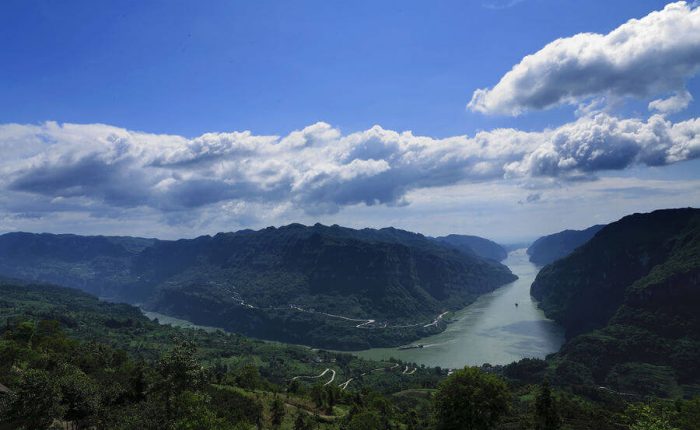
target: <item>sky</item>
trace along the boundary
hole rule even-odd
[[[504,242],[526,241],[559,230],[615,221],[626,214],[668,207],[700,206],[700,49],[700,11],[694,3],[653,1],[486,0],[454,1],[205,1],[49,1],[9,0],[0,5],[0,230],[90,234],[120,234],[173,238],[299,222],[368,227],[393,226],[432,235],[454,233],[477,234]]]

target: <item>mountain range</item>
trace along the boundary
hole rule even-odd
[[[173,241],[140,238],[13,233],[0,236],[0,276],[52,283],[81,289],[108,300],[140,304],[145,309],[262,338],[340,349],[358,349],[373,346],[398,345],[444,329],[445,323],[438,316],[469,304],[479,296],[515,279],[508,268],[475,252],[418,234],[392,228],[355,230],[338,226],[292,224],[281,228],[272,227],[257,231],[247,230]]]

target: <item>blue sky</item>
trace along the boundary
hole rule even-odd
[[[463,153],[477,132],[505,128],[537,134],[529,137],[552,143],[544,130],[575,124],[575,133],[632,118],[651,130],[649,101],[700,95],[699,60],[687,53],[695,44],[670,49],[663,61],[646,69],[644,56],[616,75],[591,79],[590,92],[577,84],[600,71],[596,64],[561,76],[556,84],[544,82],[542,94],[528,95],[526,76],[511,87],[495,87],[508,71],[556,39],[583,33],[607,34],[633,18],[642,18],[670,3],[659,1],[478,0],[470,1],[203,1],[15,1],[0,2],[0,124],[24,126],[23,133],[7,128],[0,135],[0,147],[12,161],[0,166],[8,179],[0,187],[0,230],[69,231],[88,233],[128,233],[172,237],[292,222],[334,222],[355,226],[397,226],[433,234],[452,232],[477,233],[503,240],[528,238],[557,229],[610,221],[631,211],[700,204],[696,183],[700,177],[693,138],[670,142],[664,156],[648,153],[651,143],[635,146],[616,135],[595,142],[594,159],[568,163],[579,152],[558,148],[558,168],[533,159],[544,150],[502,155]],[[161,163],[171,163],[182,145],[206,133],[250,130],[253,136],[287,136],[321,121],[331,129],[304,133],[326,143],[306,152],[304,166],[285,161],[291,156],[255,147],[255,157],[237,150],[222,156],[231,169],[221,174],[210,165],[185,172],[179,167],[164,174]],[[468,136],[462,144],[434,143],[445,153],[437,160],[430,146],[416,152],[388,152],[393,136],[369,136],[354,164],[343,155],[324,156],[336,140],[374,127],[437,139]],[[95,155],[106,146],[75,149],[78,141],[107,142],[122,131],[95,129],[94,124],[107,124],[124,131],[172,135],[161,149],[147,144],[151,164],[125,168],[123,159]],[[700,107],[693,99],[663,114],[664,121],[691,129]],[[83,125],[79,131],[47,130],[46,121]],[[479,106],[466,107],[478,89],[492,90]],[[315,165],[333,165],[310,180],[304,174]],[[256,170],[240,174],[244,162],[258,162]],[[556,92],[553,105],[539,106],[539,100]],[[548,77],[547,61],[532,73]],[[650,81],[638,79],[640,70],[649,70]],[[568,199],[575,194],[585,196],[573,205]],[[683,72],[665,74],[679,63]],[[443,160],[462,157],[459,166]],[[494,149],[500,136],[487,138]],[[599,112],[598,123],[584,121]],[[330,176],[339,180],[315,186]]]
[[[608,32],[630,18],[642,16],[665,5],[660,1],[582,1],[525,0],[505,9],[489,8],[487,1],[242,1],[68,1],[4,1],[0,6],[0,95],[0,118],[5,122],[32,123],[49,120],[78,123],[106,123],[134,130],[195,136],[212,131],[251,130],[260,134],[283,134],[318,121],[325,121],[349,133],[379,124],[386,128],[442,137],[502,126],[535,129],[556,125],[572,110],[513,118],[493,117],[468,112],[464,107],[475,89],[490,86],[523,57],[555,39],[581,32]]]

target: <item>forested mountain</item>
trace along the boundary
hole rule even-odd
[[[444,328],[438,314],[465,306],[480,295],[515,279],[506,267],[496,262],[462,252],[421,235],[391,228],[356,230],[335,226],[292,224],[286,227],[203,236],[192,240],[164,241],[133,238],[86,237],[67,235],[35,235],[20,233],[0,236],[0,275],[24,279],[51,282],[78,288],[108,298],[142,304],[147,308],[200,323],[260,337],[334,348],[363,348],[372,345],[397,345]]]
[[[139,296],[138,275],[132,271],[133,261],[143,250],[157,242],[156,240],[132,237],[85,236],[67,234],[37,234],[18,232],[0,235],[0,276],[24,280],[48,282],[80,289],[102,297],[113,297],[127,299]]]
[[[557,355],[558,375],[570,384],[599,384],[609,386],[619,391],[669,396],[700,391],[700,297],[700,209],[676,209],[628,216],[603,228],[594,238],[567,257],[543,268],[532,285],[531,292],[547,315],[564,326],[569,340]]]
[[[603,225],[595,225],[583,230],[567,230],[554,234],[541,237],[531,244],[527,250],[530,261],[539,266],[544,266],[569,255],[577,248],[587,242],[599,231],[605,226]]]
[[[508,253],[505,248],[493,241],[478,236],[451,234],[446,236],[436,237],[436,240],[450,245],[466,253],[472,253],[481,257],[497,261],[502,261],[507,257]]]

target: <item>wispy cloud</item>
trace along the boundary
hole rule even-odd
[[[502,9],[506,9],[512,7],[525,1],[526,0],[482,0],[482,6],[489,9],[495,9],[497,10]]]

